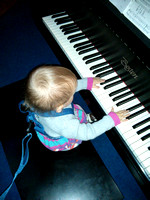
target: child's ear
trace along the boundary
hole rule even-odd
[[[63,105],[59,105],[61,106],[57,107],[56,112],[59,113],[62,111],[63,107]]]

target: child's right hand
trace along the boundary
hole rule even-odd
[[[115,112],[113,107],[111,111],[116,113],[120,120],[120,122],[124,122],[129,120],[127,119],[125,118],[128,117],[130,115],[129,110],[122,110]]]

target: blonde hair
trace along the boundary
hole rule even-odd
[[[77,79],[73,72],[66,68],[58,66],[44,65],[42,65],[32,70],[29,74],[27,78],[26,90],[25,95],[25,103],[31,108],[39,112],[44,112],[48,111],[55,110],[61,105],[65,104],[71,97],[74,93],[77,85]]]

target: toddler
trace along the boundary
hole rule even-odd
[[[75,92],[86,89],[90,90],[94,88],[100,89],[100,83],[104,82],[105,80],[98,78],[86,78],[78,80],[77,79],[73,72],[66,68],[58,66],[44,65],[37,67],[30,72],[27,78],[27,81],[25,95],[25,99],[24,103],[26,106],[34,116],[35,122],[43,131],[36,129],[37,136],[44,146],[53,151],[63,151],[72,149],[78,146],[81,142],[93,139],[122,122],[127,120],[126,117],[129,116],[129,112],[126,110],[119,111],[115,113],[113,109],[109,114],[105,116],[100,120],[93,123],[89,123],[89,117],[79,105],[75,105],[72,103]]]

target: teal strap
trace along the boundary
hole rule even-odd
[[[0,197],[0,200],[4,200],[6,196],[11,188],[18,174],[21,173],[21,172],[26,165],[28,161],[29,157],[29,149],[28,144],[31,138],[32,138],[32,134],[30,133],[28,133],[22,140],[22,154],[20,164],[17,170],[11,183],[8,187],[2,194]]]

